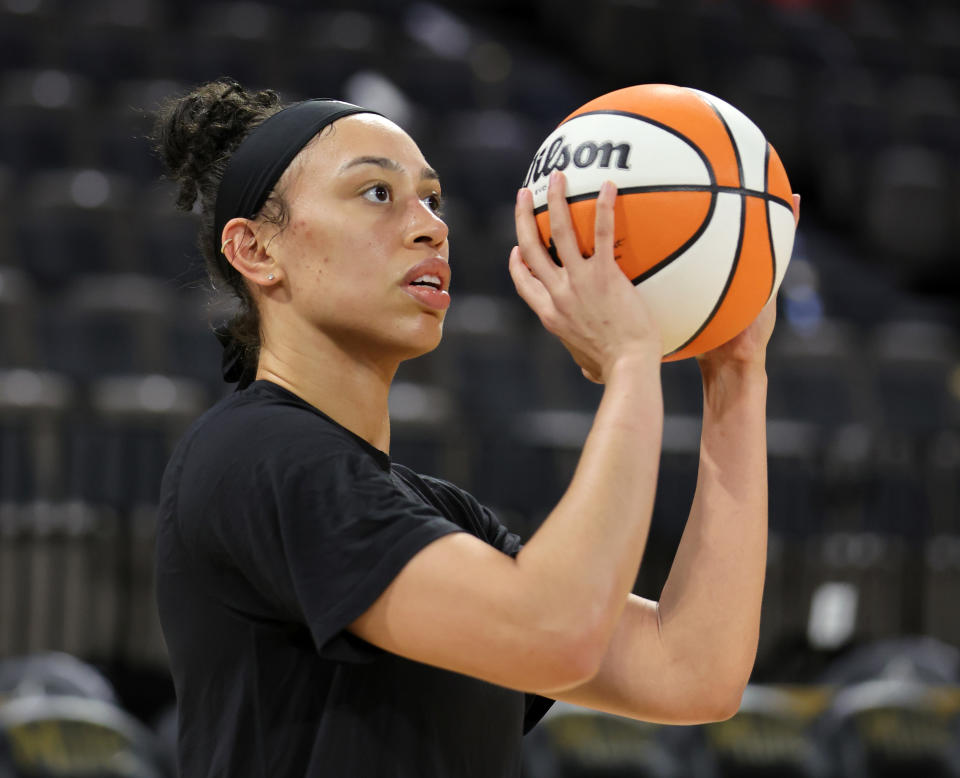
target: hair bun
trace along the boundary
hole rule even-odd
[[[203,195],[215,194],[230,154],[254,126],[281,108],[280,96],[273,90],[249,92],[233,79],[222,79],[199,86],[184,96],[170,100],[158,112],[153,135],[156,148],[164,164],[169,178],[177,182],[179,188],[176,200],[177,207],[186,210],[192,209],[198,197],[209,199]]]

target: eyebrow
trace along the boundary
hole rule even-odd
[[[368,164],[375,165],[387,170],[395,172],[401,172],[404,170],[403,166],[394,160],[385,157],[369,156],[361,156],[347,162],[340,167],[341,172],[356,166]],[[437,172],[429,166],[425,166],[421,171],[420,176],[421,180],[439,180],[439,176]]]

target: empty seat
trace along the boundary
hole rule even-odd
[[[923,457],[928,497],[931,507],[931,532],[935,534],[960,535],[960,426],[953,425],[944,429],[929,440]]]
[[[44,62],[49,62],[57,40],[50,9],[44,10],[43,6],[52,6],[50,2],[38,2],[15,4],[0,4],[0,70],[7,71],[40,66]]]
[[[17,269],[0,265],[0,368],[19,367],[37,367],[40,361],[39,340],[37,323],[38,305],[33,284],[27,274]]]
[[[79,697],[116,703],[117,696],[109,680],[92,665],[62,651],[42,651],[18,656],[7,656],[0,660],[0,693],[5,698],[42,695]]]
[[[953,79],[960,75],[960,12],[953,3],[932,3],[924,7],[917,29],[917,41],[914,54],[922,58],[921,62],[926,66],[924,70],[938,73]]]
[[[234,78],[248,88],[275,88],[281,81],[283,57],[275,56],[278,36],[285,34],[283,11],[265,3],[245,1],[232,3],[208,3],[192,5],[192,19],[178,46],[167,48],[161,70],[156,75],[170,76],[189,83],[203,82],[226,76]]]
[[[795,190],[804,176],[807,161],[804,157],[805,136],[803,119],[808,109],[798,70],[793,61],[783,56],[759,55],[745,60],[739,67],[722,97],[747,115],[760,129],[779,155],[791,177]]]
[[[20,191],[15,191],[15,177],[11,168],[0,162],[0,266],[7,265],[12,265],[14,261],[10,247],[12,243],[13,226],[16,222],[17,211],[16,206],[20,195]]]
[[[358,7],[316,12],[312,7],[309,12],[297,14],[297,23],[290,36],[290,55],[283,64],[283,80],[293,92],[310,97],[332,97],[346,99],[345,88],[350,77],[360,72],[369,71],[395,75],[394,62],[391,57],[396,29],[388,25],[380,14],[365,11]]]
[[[73,34],[64,38],[57,55],[57,64],[64,69],[82,75],[99,87],[110,87],[119,73],[127,77],[145,77],[162,73],[158,54],[176,43],[163,41],[164,31],[154,25],[118,24],[104,17],[94,18],[86,14],[81,14]]]
[[[843,775],[858,778],[880,775],[921,775],[933,778],[955,778],[960,775],[960,758],[955,748],[957,723],[960,718],[960,701],[952,689],[927,684],[912,678],[895,676],[888,679],[866,681],[844,689],[837,693],[824,720],[824,739],[836,764],[843,765]]]
[[[91,85],[82,76],[53,69],[13,71],[5,74],[0,85],[0,106],[4,119],[0,126],[0,163],[7,164],[21,175],[32,170],[68,167],[81,158],[84,151],[84,139],[82,131],[88,125],[87,118],[91,100]]]
[[[459,484],[464,483],[469,476],[469,439],[463,435],[462,420],[457,413],[453,398],[440,386],[396,379],[391,385],[390,398],[391,437],[390,454],[392,459],[421,473],[443,478]]]
[[[113,658],[120,638],[118,614],[120,592],[116,572],[120,561],[119,526],[116,512],[89,503],[35,500],[0,504],[0,618],[0,653],[7,656],[45,651],[63,651],[89,659],[106,660]]]
[[[171,760],[150,730],[116,705],[104,701],[77,697],[44,696],[40,695],[13,699],[0,706],[0,732],[11,747],[0,767],[11,774],[52,778],[56,776],[101,776],[105,778],[168,778],[173,775]]]
[[[708,774],[726,778],[749,776],[753,778],[822,778],[830,774],[832,766],[816,730],[817,720],[830,702],[829,692],[821,688],[796,688],[756,685],[750,685],[745,690],[738,713],[731,720],[705,725],[704,739],[709,745],[709,759],[712,769]]]
[[[157,372],[173,369],[170,326],[174,303],[174,293],[166,282],[132,274],[83,275],[52,305],[48,306],[41,325],[46,363],[81,379],[113,374]]]
[[[822,436],[814,425],[796,419],[770,418],[767,423],[769,519],[771,529],[782,534],[795,537],[812,536],[822,530],[825,524],[826,503],[820,476],[820,462]]]
[[[221,300],[199,286],[192,290],[193,294],[185,296],[177,304],[170,344],[171,350],[171,371],[178,375],[194,379],[208,387],[212,396],[217,396],[231,389],[223,380],[221,368],[223,349],[213,330],[221,322],[227,321],[232,316],[233,306],[226,300]]]
[[[922,614],[922,627],[923,633],[952,646],[960,646],[960,622],[957,618],[957,603],[960,599],[960,532],[955,530],[951,533],[944,532],[932,535],[927,542],[924,551]]]
[[[82,418],[74,417],[70,434],[71,455],[67,486],[69,493],[86,500],[108,505],[127,511],[138,505],[155,503],[158,497],[162,474],[174,446],[187,427],[207,406],[208,399],[205,387],[193,380],[156,374],[106,377],[91,382],[88,389],[91,412]]]
[[[757,25],[757,19],[753,19],[744,5],[731,3],[697,3],[683,19],[678,29],[687,30],[686,45],[682,50],[686,62],[681,59],[680,66],[693,82],[722,97],[725,84],[729,83],[731,66],[759,52],[759,43],[767,38],[766,33],[751,34]]]
[[[692,728],[671,727],[628,719],[560,703],[556,703],[524,741],[523,775],[533,778],[677,778],[694,774],[704,750],[698,731]]]
[[[156,603],[155,570],[157,506],[151,501],[136,506],[126,514],[126,547],[122,550],[124,564],[117,585],[124,595],[120,603],[119,619],[122,626],[119,631],[118,660],[132,667],[161,671],[165,676],[168,672],[169,659],[160,624]]]
[[[883,77],[897,76],[907,69],[909,49],[905,28],[891,3],[873,2],[871,3],[851,3],[845,26],[845,30],[855,47],[859,61],[867,68]]]
[[[953,327],[948,324],[929,320],[915,319],[891,321],[876,328],[871,337],[867,351],[871,378],[877,389],[883,427],[896,433],[928,437],[943,427],[960,422],[960,401],[952,384],[960,357],[960,342]]]
[[[140,187],[147,188],[156,184],[163,172],[159,156],[152,151],[149,138],[152,129],[153,117],[141,104],[117,104],[98,113],[98,126],[90,141],[96,166],[105,170],[120,173],[135,180]]]
[[[867,180],[864,220],[860,232],[877,257],[902,284],[927,283],[936,277],[954,246],[955,226],[952,213],[953,191],[947,162],[943,156],[931,149],[913,145],[889,147],[873,161]]]
[[[450,192],[467,201],[483,214],[496,207],[511,203],[511,212],[517,189],[522,185],[541,139],[535,135],[529,122],[517,114],[505,111],[468,110],[452,114],[444,124],[444,135],[448,140],[444,149],[437,149],[435,166],[442,172],[444,181]]]
[[[960,683],[960,651],[958,647],[927,636],[906,635],[872,642],[856,648],[830,662],[820,678],[820,682],[835,687],[851,687],[871,681],[899,678],[934,685],[951,685]]]
[[[19,368],[0,370],[0,501],[22,501],[37,498],[56,499],[62,496],[61,492],[64,473],[64,428],[66,417],[76,403],[76,389],[67,378],[58,374]]]
[[[960,100],[953,80],[935,75],[907,75],[897,80],[891,87],[887,101],[891,107],[897,135],[903,142],[935,149],[947,155],[948,159],[955,161],[960,157]]]
[[[798,419],[818,425],[826,431],[836,429],[845,424],[871,422],[874,418],[871,413],[873,398],[868,377],[863,367],[857,330],[843,322],[832,320],[822,320],[810,330],[792,328],[789,321],[779,323],[770,344],[768,358],[770,381],[768,409],[772,417]]]
[[[196,214],[175,209],[175,193],[169,184],[157,183],[147,189],[147,194],[134,217],[135,231],[131,261],[137,272],[167,281],[175,289],[189,289],[206,278],[205,262],[199,248],[198,239],[200,220]]]
[[[32,177],[26,189],[26,210],[15,230],[15,250],[16,264],[29,273],[45,289],[63,289],[74,277],[84,273],[117,272],[130,269],[132,196],[136,189],[127,177],[93,169],[66,169],[38,174]]]
[[[900,635],[909,630],[921,595],[917,588],[919,581],[911,571],[911,553],[901,539],[870,530],[859,532],[831,532],[810,540],[803,568],[798,572],[791,606],[811,614],[807,632],[830,628],[831,635],[819,642],[832,649]],[[821,617],[833,620],[821,624],[816,621]],[[832,588],[821,589],[825,584]]]
[[[847,228],[861,223],[864,210],[864,183],[875,155],[893,140],[893,122],[876,74],[862,66],[828,70],[822,81],[812,91],[812,115],[816,119],[806,125],[810,158],[818,160],[811,173],[821,205],[819,217],[829,225]]]

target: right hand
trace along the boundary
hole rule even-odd
[[[518,193],[515,215],[518,243],[510,253],[509,269],[518,293],[538,316],[546,329],[558,337],[590,380],[605,383],[614,364],[622,358],[635,355],[652,356],[659,362],[662,355],[662,340],[659,326],[633,285],[616,263],[614,256],[614,206],[617,187],[611,182],[604,182],[596,201],[594,252],[589,258],[581,255],[565,195],[566,183],[562,172],[553,172],[549,182],[548,203],[553,240],[561,266],[554,262],[541,241],[534,216],[532,192],[524,187]]]

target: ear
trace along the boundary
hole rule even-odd
[[[273,286],[279,277],[279,270],[275,259],[267,252],[265,244],[258,235],[256,223],[248,219],[238,217],[228,221],[223,230],[221,251],[233,267],[250,282],[262,287]]]

